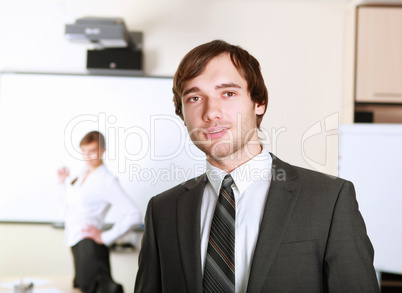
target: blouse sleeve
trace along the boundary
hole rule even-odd
[[[64,183],[58,183],[57,190],[57,194],[59,202],[59,213],[63,220],[64,219],[65,219],[67,212],[68,205],[67,200],[67,193],[72,189],[74,184],[78,179],[78,177],[72,178],[71,176],[67,176]]]
[[[138,208],[133,201],[125,192],[122,188],[117,178],[113,178],[110,183],[105,196],[106,200],[124,216],[120,220],[115,223],[111,229],[103,232],[101,236],[102,240],[105,245],[109,245],[115,241],[118,238],[126,233],[135,226],[142,223],[142,219],[141,214]]]

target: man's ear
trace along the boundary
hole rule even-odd
[[[180,117],[182,120],[184,124],[184,126],[187,126],[186,123],[183,113],[181,113]]]
[[[256,103],[255,104],[255,111],[256,115],[262,115],[265,111],[266,106],[265,103],[260,104]]]

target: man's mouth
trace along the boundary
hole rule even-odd
[[[217,138],[219,138],[225,135],[229,129],[230,128],[224,127],[211,127],[207,129],[206,130],[206,136],[212,139]]]
[[[219,129],[212,131],[207,132],[210,134],[213,134],[218,133],[223,131],[225,129],[221,128],[223,129]]]

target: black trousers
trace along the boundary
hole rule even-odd
[[[101,275],[106,276],[111,278],[111,274],[109,256],[109,252],[108,248],[104,245],[100,245],[90,239],[83,239],[71,248],[73,256],[74,261],[75,275],[73,283],[75,288],[80,288],[83,292],[87,292],[97,276]]]

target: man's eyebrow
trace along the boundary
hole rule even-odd
[[[241,86],[235,83],[223,83],[219,85],[216,85],[215,87],[216,91],[217,89],[232,88],[237,88],[241,89]],[[201,90],[197,87],[193,87],[189,89],[188,89],[183,92],[183,97],[191,93],[196,92]]]
[[[183,92],[183,97],[191,93],[199,91],[199,88],[197,87],[193,87],[189,89],[188,89]]]
[[[222,83],[224,84],[217,85],[216,84],[215,89],[233,88],[237,88],[241,89],[241,86],[235,83]]]

